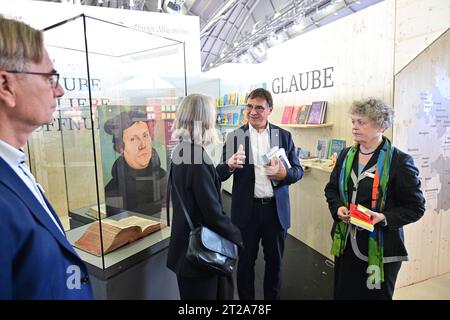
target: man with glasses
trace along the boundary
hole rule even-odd
[[[23,149],[29,136],[38,128],[53,121],[53,114],[56,108],[56,99],[64,94],[64,90],[58,83],[59,77],[43,44],[43,33],[21,22],[0,17],[0,253],[0,299],[92,299],[92,293],[86,268],[66,238],[63,227],[57,215],[43,194],[43,190],[35,180],[26,164]]]
[[[264,286],[264,299],[280,299],[282,272],[281,267],[285,240],[287,231],[290,226],[290,214],[289,185],[299,180],[303,175],[303,170],[295,153],[295,147],[289,132],[268,122],[268,118],[273,110],[273,100],[269,91],[261,88],[252,91],[248,97],[246,110],[250,122],[229,134],[223,150],[223,163],[217,166],[217,170],[223,182],[233,174],[232,203],[231,214],[232,222],[240,228],[243,239],[244,247],[240,252],[237,273],[237,283],[239,298],[243,300],[255,300],[254,277],[254,267],[258,254],[260,241],[262,243],[265,263]],[[272,161],[267,165],[262,164],[261,156],[266,154],[274,146],[285,149],[291,168],[287,168],[279,161]]]

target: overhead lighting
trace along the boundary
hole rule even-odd
[[[221,19],[223,14],[233,5],[235,5],[236,1],[237,0],[227,1],[226,3],[214,16],[202,29],[201,32],[201,34],[205,33],[210,27],[220,19]]]
[[[167,3],[167,8],[169,8],[172,12],[179,13],[181,11],[181,7],[182,7],[185,1],[186,0],[172,0]]]

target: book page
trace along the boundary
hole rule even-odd
[[[149,227],[155,225],[159,224],[159,222],[157,221],[152,220],[143,218],[136,216],[131,216],[118,220],[119,221],[113,220],[104,220],[103,223],[106,223],[117,227],[122,229],[130,227],[137,226],[141,228],[141,230],[144,230]]]
[[[81,237],[74,244],[74,246],[81,249],[91,253],[97,256],[101,256],[100,233],[99,226],[98,222],[94,222],[89,226]],[[104,249],[106,254],[107,253],[114,241],[116,237],[120,232],[121,229],[111,225],[107,225],[102,226],[103,244]]]

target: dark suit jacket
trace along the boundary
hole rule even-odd
[[[395,261],[407,260],[407,251],[404,243],[403,226],[416,221],[421,218],[425,210],[425,200],[420,188],[421,184],[418,176],[419,172],[415,166],[411,156],[395,148],[393,155],[387,193],[385,208],[383,212],[387,221],[387,226],[382,227],[384,234],[384,257],[399,257]],[[329,207],[331,213],[335,223],[340,221],[337,215],[337,211],[339,207],[344,205],[340,199],[338,189],[340,172],[344,159],[350,149],[349,147],[342,151],[337,160],[336,165],[331,174],[329,182],[325,188],[325,194]],[[373,179],[369,178],[365,178],[359,182],[356,202],[368,208],[371,208],[371,198]],[[367,256],[368,248],[368,231],[360,230],[357,235],[357,242],[359,250],[363,255]],[[365,167],[365,170],[373,166],[376,162],[380,150],[383,144],[381,144]],[[348,196],[349,201],[351,201],[351,190],[354,188],[351,179],[349,179]],[[353,170],[357,173],[358,163],[358,156],[356,156],[353,165]]]
[[[217,171],[222,181],[226,181],[233,173],[234,177],[232,192],[232,202],[231,217],[233,223],[242,228],[251,222],[251,216],[253,205],[255,178],[252,151],[250,143],[249,125],[247,124],[227,135],[227,141],[223,150],[223,163],[217,166]],[[285,149],[287,157],[292,167],[287,170],[287,174],[284,180],[274,187],[274,193],[279,221],[284,230],[288,230],[290,226],[290,212],[289,185],[301,179],[303,175],[303,170],[295,153],[295,147],[290,132],[279,127],[269,123],[270,135],[270,143],[271,147],[278,146]],[[239,144],[243,144],[246,156],[245,164],[243,168],[230,172],[229,168],[226,162],[237,151]]]
[[[172,162],[172,183],[176,185],[185,206],[195,227],[201,224],[207,227],[238,245],[242,247],[242,241],[239,229],[231,223],[230,219],[223,211],[221,197],[220,181],[215,169],[208,155],[201,146],[185,142],[180,142],[173,151]],[[187,250],[190,230],[176,193],[172,188],[171,196],[173,205],[173,216],[170,243],[168,253],[167,266],[177,274],[186,277],[193,277],[211,275],[208,271],[205,271],[190,263],[185,257]]]
[[[50,218],[45,210],[25,184],[0,156],[0,275],[0,299],[92,299],[90,284],[79,280],[87,278],[87,272],[83,263],[65,237]],[[51,205],[47,202],[49,208],[57,221],[63,229],[59,220]],[[80,283],[79,290],[76,284]]]

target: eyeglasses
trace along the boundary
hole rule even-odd
[[[36,75],[49,76],[48,80],[50,84],[50,86],[54,89],[56,89],[59,83],[59,77],[60,77],[59,73],[55,72],[53,73],[46,73],[34,72],[24,71],[10,70],[6,70],[6,72],[18,74],[27,74]]]
[[[260,105],[252,106],[254,105],[248,104],[247,103],[246,110],[250,113],[253,109],[258,113],[263,113],[266,109],[266,108]]]

